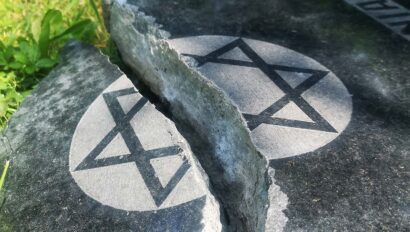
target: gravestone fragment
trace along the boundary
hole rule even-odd
[[[162,114],[145,98],[135,88],[131,81],[113,65],[96,49],[88,45],[72,42],[66,46],[61,62],[24,102],[21,107],[13,116],[5,133],[13,149],[12,153],[2,153],[1,157],[9,156],[13,160],[6,187],[6,201],[0,212],[0,221],[14,231],[222,231],[221,216],[219,204],[210,192],[207,177],[191,151],[189,146],[171,121]]]
[[[274,127],[279,131],[300,131],[286,134],[289,138],[273,134],[265,139],[266,144],[285,144],[289,147],[276,146],[280,153],[267,149],[269,156],[260,151],[269,160],[271,179],[274,183],[269,190],[269,209],[261,212],[266,218],[266,227],[251,227],[268,231],[372,231],[379,230],[406,231],[410,229],[408,192],[409,188],[410,91],[408,81],[410,45],[399,36],[395,37],[375,23],[338,1],[319,2],[311,0],[303,1],[291,0],[287,1],[271,0],[238,1],[230,0],[195,2],[191,1],[139,0],[123,1],[106,1],[105,12],[112,35],[125,61],[152,90],[170,103],[172,113],[179,123],[193,121],[196,130],[203,131],[202,137],[210,139],[218,152],[230,144],[223,159],[216,152],[211,154],[221,161],[235,160],[244,167],[254,161],[239,155],[244,151],[240,144],[212,136],[222,131],[227,139],[236,128],[247,128],[247,134],[235,134],[238,141],[250,142],[258,150],[253,134],[264,127]],[[408,31],[405,11],[383,15],[382,22],[396,22],[394,29],[401,33]],[[267,109],[286,95],[283,106],[263,116],[263,123],[255,127],[246,122],[250,115],[259,115],[258,109]],[[240,38],[258,55],[242,46],[234,46],[213,58],[212,53]],[[219,126],[218,121],[230,119],[239,115],[241,123]],[[227,214],[235,218],[235,209],[241,208],[234,201],[227,209]],[[235,106],[236,113],[216,106],[218,102],[226,102],[225,108]],[[275,69],[257,71],[255,62]],[[375,4],[389,4],[393,1],[365,1]],[[208,62],[206,55],[225,64]],[[172,48],[172,42],[183,41],[182,46]],[[230,162],[221,163],[223,169],[230,170]],[[307,105],[300,104],[300,100],[306,101],[314,110],[307,110]],[[258,183],[256,179],[249,179],[239,183]],[[250,157],[257,157],[256,153],[247,151]],[[311,138],[316,132],[318,138],[312,142]],[[265,97],[255,101],[254,95]],[[185,55],[177,49],[187,49]],[[240,98],[244,92],[250,98]],[[225,35],[217,37],[197,35]],[[228,200],[221,198],[222,205]],[[213,117],[221,113],[223,117]]]
[[[199,72],[212,81],[226,93],[238,107],[246,120],[255,144],[268,159],[284,158],[302,154],[313,151],[327,144],[337,137],[346,127],[350,120],[352,109],[351,97],[341,81],[330,71],[315,61],[288,49],[272,44],[260,41],[234,37],[212,36],[197,36],[170,40],[170,45],[183,55],[196,59],[193,68],[198,68]]]

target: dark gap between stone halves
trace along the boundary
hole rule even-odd
[[[226,96],[222,90],[212,85],[197,72],[185,65],[183,61],[173,52],[167,49],[165,40],[154,36],[161,33],[150,20],[131,6],[114,2],[105,6],[109,21],[108,23],[114,40],[117,44],[125,62],[132,70],[138,74],[142,81],[148,85],[153,92],[170,102],[172,114],[175,119],[194,129],[198,136],[208,141],[210,146],[204,154],[198,154],[203,166],[207,172],[216,194],[227,213],[229,224],[227,230],[262,231],[270,220],[267,220],[268,207],[275,213],[282,214],[280,207],[269,204],[269,196],[268,191],[271,181],[268,175],[267,160],[257,149],[250,136],[250,132],[243,117],[235,104]],[[127,48],[126,44],[132,44]],[[276,187],[275,191],[280,192]],[[212,41],[208,44],[212,46]]]
[[[203,154],[201,155],[196,155],[196,157],[199,161],[202,166],[207,167],[214,165],[214,161],[211,156],[207,155],[211,146],[209,141],[205,138],[196,132],[194,128],[188,124],[183,120],[173,117],[171,108],[170,104],[166,99],[162,99],[157,95],[151,91],[150,87],[145,84],[139,80],[138,75],[133,72],[126,66],[122,71],[123,71],[142,95],[155,105],[156,109],[158,110],[175,123],[177,129],[187,141],[189,145],[192,150],[193,154]],[[211,192],[215,191],[212,187],[212,177],[216,179],[218,175],[223,172],[223,167],[218,167],[209,170],[213,172],[211,176],[210,187]],[[230,223],[228,214],[222,203],[221,208],[221,220],[223,224],[229,225]],[[231,189],[227,188],[222,190],[223,192],[218,194],[222,194],[226,191],[236,191]],[[218,195],[214,196],[219,201]]]
[[[233,225],[230,219],[232,213],[228,212],[233,209],[227,209],[222,199],[222,202],[218,196],[225,194],[228,192],[232,192],[241,191],[233,187],[228,185],[217,188],[213,188],[213,183],[218,182],[220,178],[221,174],[225,172],[225,167],[217,163],[219,162],[210,154],[210,147],[212,147],[211,141],[196,131],[195,127],[186,122],[184,118],[174,116],[172,112],[172,105],[165,99],[158,96],[158,95],[151,91],[150,87],[140,80],[140,77],[127,67],[124,72],[130,79],[134,85],[144,97],[145,97],[165,116],[174,122],[177,129],[187,141],[190,147],[204,169],[210,180],[210,191],[215,194],[214,197],[221,203],[221,223],[225,226],[225,230],[235,231],[242,230],[247,230],[243,228],[243,222],[236,225]],[[174,106],[176,109],[178,106]]]

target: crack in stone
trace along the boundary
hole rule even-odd
[[[154,18],[147,16],[134,6],[116,1],[106,1],[104,5],[104,11],[112,36],[118,47],[124,61],[144,84],[165,103],[168,114],[176,123],[178,129],[187,140],[210,179],[213,191],[226,213],[225,230],[230,231],[264,231],[267,216],[269,207],[268,190],[281,194],[281,199],[287,198],[273,182],[273,175],[268,174],[268,163],[265,157],[258,151],[254,145],[244,119],[239,112],[236,105],[224,95],[222,91],[204,78],[196,71],[188,67],[175,50],[171,49],[166,41],[170,33],[160,29],[160,25],[156,24]],[[267,225],[266,229],[272,229],[279,232],[285,225]],[[274,210],[270,209],[270,214],[281,213],[281,207],[276,205]],[[286,224],[286,216],[282,213],[280,221]]]
[[[126,75],[133,83],[138,92],[152,104],[154,105],[157,110],[174,123],[179,133],[182,135],[189,145],[192,151],[192,153],[198,160],[202,169],[204,162],[211,162],[208,160],[204,160],[205,156],[198,155],[206,152],[210,146],[207,141],[201,139],[201,136],[197,135],[195,129],[194,129],[182,121],[177,118],[175,118],[170,107],[170,103],[165,99],[161,100],[159,96],[151,91],[149,87],[139,80],[141,77],[137,75],[130,70],[122,70]],[[210,192],[215,198],[221,207],[221,215],[220,219],[223,224],[226,224],[228,220],[228,216],[225,209],[221,205],[221,201],[213,188],[212,184],[208,186]],[[209,178],[208,181],[211,181],[208,173],[205,169],[204,171]],[[145,76],[146,71],[140,75]],[[167,132],[171,134],[170,130]]]

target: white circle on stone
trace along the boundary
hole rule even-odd
[[[96,201],[114,208],[129,211],[149,211],[167,208],[182,204],[204,196],[207,192],[205,184],[198,175],[195,166],[190,166],[170,192],[158,206],[155,201],[138,167],[135,162],[119,162],[113,165],[104,165],[100,167],[77,169],[96,147],[110,132],[116,125],[113,117],[104,99],[103,94],[119,90],[133,88],[136,93],[117,97],[118,103],[125,114],[131,110],[142,97],[134,88],[132,83],[124,75],[113,83],[98,96],[83,115],[77,126],[71,142],[69,161],[70,172],[75,181],[84,192]],[[150,159],[149,163],[155,172],[160,184],[165,188],[177,171],[186,160],[184,156],[187,146],[181,142],[181,138],[174,125],[151,104],[148,102],[128,121],[145,151],[178,145],[183,150],[179,154]],[[130,153],[122,134],[118,133],[92,161],[115,159],[123,159]]]
[[[237,106],[247,121],[253,140],[260,151],[269,159],[277,159],[295,156],[313,151],[331,142],[345,129],[351,119],[352,109],[351,95],[340,80],[334,74],[321,64],[310,58],[287,48],[270,43],[256,40],[226,36],[205,36],[198,36],[172,39],[168,42],[176,51],[182,55],[187,64],[195,68],[206,78],[210,80],[226,94]]]

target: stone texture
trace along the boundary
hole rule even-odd
[[[171,46],[184,56],[194,58],[197,62],[187,62],[188,64],[193,63],[193,67],[223,90],[236,105],[245,118],[256,146],[269,160],[289,157],[303,154],[317,149],[329,143],[340,135],[349,123],[352,111],[352,103],[350,94],[340,80],[329,70],[311,59],[286,48],[260,41],[243,38],[218,36],[203,36],[174,39],[169,42]],[[225,57],[238,48],[237,53],[250,57],[247,61],[233,57]],[[216,46],[213,44],[219,44],[218,48],[211,50],[206,48]],[[221,43],[224,39],[226,43]]]
[[[6,187],[6,203],[1,209],[0,220],[4,228],[11,231],[211,231],[222,231],[221,218],[218,203],[209,191],[207,177],[191,152],[189,147],[172,122],[163,115],[146,99],[141,96],[130,81],[96,49],[88,45],[72,42],[66,46],[61,62],[24,102],[18,111],[14,114],[4,135],[8,138],[13,152],[1,151],[1,160],[8,155],[12,160]]]
[[[237,1],[233,0],[196,2],[192,1],[131,0],[127,3],[140,7],[135,15],[122,20],[123,24],[133,24],[134,28],[128,27],[126,31],[135,36],[135,33],[148,34],[148,39],[166,38],[170,34],[172,38],[202,35],[222,35],[237,36],[262,40],[292,49],[313,58],[331,70],[343,83],[352,95],[353,111],[351,120],[344,131],[328,145],[300,156],[270,161],[270,166],[275,168],[275,181],[287,195],[289,203],[285,212],[288,220],[277,221],[274,230],[297,231],[365,231],[378,230],[405,231],[409,230],[409,155],[410,95],[408,78],[410,54],[410,44],[371,19],[352,8],[342,1],[280,1],[276,0],[262,1]],[[112,27],[114,37],[118,33],[117,43],[132,41],[132,38],[118,38],[127,35],[124,30]],[[168,53],[167,46],[161,43],[164,61],[171,57],[177,63],[175,56]],[[154,19],[146,16],[142,12],[154,18],[169,34],[153,29]],[[151,43],[145,43],[145,49],[138,51],[145,55],[149,49],[156,49]],[[122,53],[126,58],[131,53],[122,48]],[[161,93],[163,89],[155,89],[156,85],[151,84],[156,92]],[[129,58],[129,65],[134,62]],[[247,60],[242,55],[241,60]],[[399,1],[404,5],[406,1]]]
[[[167,35],[166,31],[161,31],[151,18],[146,16],[131,5],[123,4],[120,0],[105,4],[111,34],[119,49],[125,62],[138,74],[142,81],[150,87],[153,92],[169,102],[170,110],[177,121],[193,129],[193,133],[202,140],[199,144],[207,144],[206,149],[201,149],[201,153],[196,152],[199,160],[209,176],[216,195],[228,216],[227,223],[228,229],[234,231],[263,231],[268,203],[268,192],[269,182],[267,170],[267,161],[256,149],[250,137],[249,132],[242,117],[236,107],[218,88],[180,60],[176,51],[170,48],[166,40]]]

